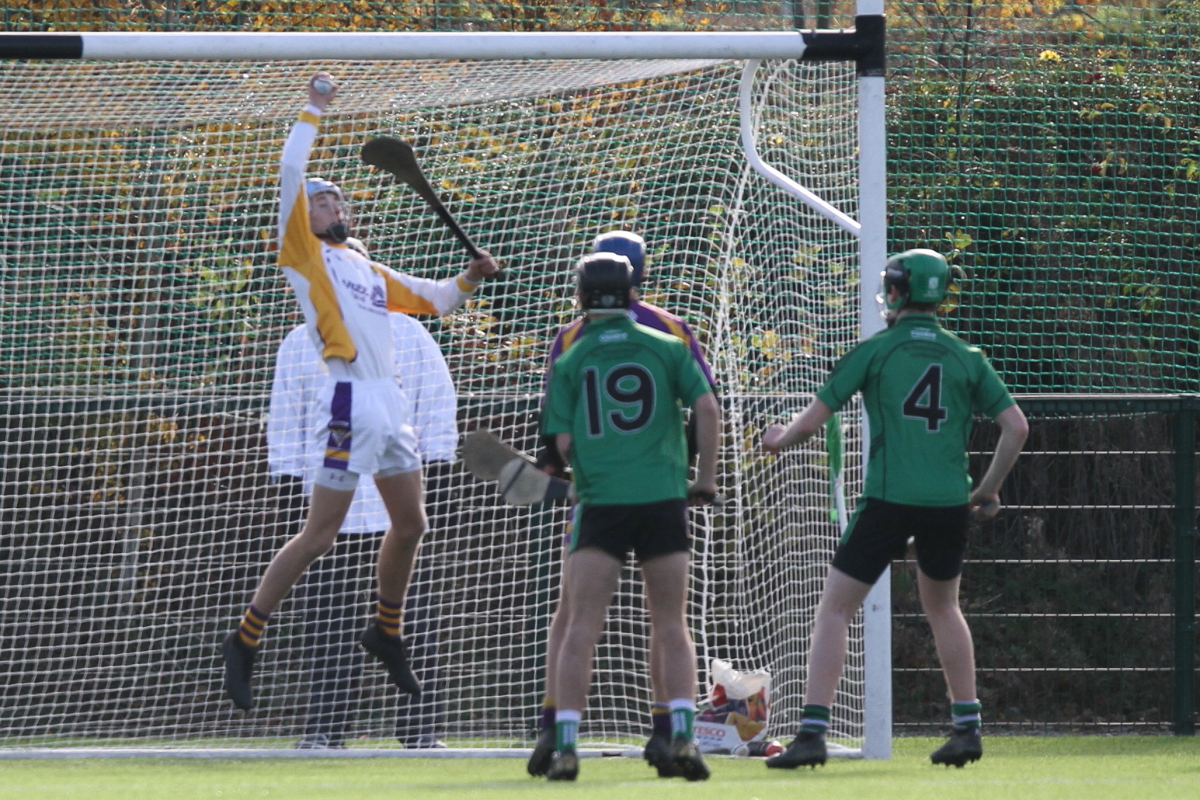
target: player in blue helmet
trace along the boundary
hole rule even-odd
[[[709,778],[709,770],[694,740],[696,665],[685,612],[691,555],[686,505],[710,502],[715,495],[720,412],[711,384],[681,338],[637,323],[633,317],[632,266],[624,255],[600,251],[581,258],[577,271],[577,300],[587,320],[574,344],[554,363],[544,405],[543,432],[557,437],[556,448],[573,462],[579,502],[564,563],[559,616],[567,619],[559,646],[547,649],[557,653],[553,681],[547,688],[556,705],[553,752],[544,773],[549,780],[575,780],[578,773],[577,735],[591,680],[593,653],[627,555],[632,549],[641,569],[651,621],[651,678],[667,709],[664,748],[647,747],[647,760],[663,777],[679,775],[692,782]],[[682,410],[691,407],[698,421],[699,461],[695,483],[687,484],[689,465]],[[638,396],[636,416],[628,416],[633,396]],[[544,764],[531,760],[529,772],[537,774]],[[547,731],[538,742],[543,748],[552,737]]]
[[[592,253],[606,252],[625,256],[629,261],[633,269],[633,287],[639,286],[644,275],[645,259],[645,241],[640,235],[626,231],[610,231],[596,237],[592,246]]]
[[[684,342],[716,396],[716,381],[696,337],[684,319],[638,299],[635,288],[645,277],[645,241],[640,235],[627,231],[609,231],[593,239],[592,252],[625,256],[633,269],[633,290],[627,310],[628,316],[635,322],[675,336]],[[557,657],[563,646],[569,612],[565,593],[560,590],[559,604],[548,632],[546,690],[542,705],[539,738],[527,765],[530,775],[545,775],[555,751],[555,728],[556,698],[553,693],[557,678]],[[651,708],[652,734],[645,748],[646,761],[664,778],[680,774],[668,754],[671,738],[669,703],[672,698],[667,690],[667,677],[663,649],[652,629],[650,645],[651,677],[653,700]],[[581,318],[560,330],[551,348],[547,365],[547,387],[554,364],[583,334],[587,319]],[[551,437],[543,435],[543,444],[538,457],[538,467],[544,471],[566,477],[565,464]],[[694,427],[690,425],[688,433],[689,454],[699,451]]]

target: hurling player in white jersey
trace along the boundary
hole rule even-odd
[[[304,176],[321,117],[339,89],[328,73],[318,73],[308,82],[308,101],[288,137],[281,156],[278,263],[294,289],[312,341],[332,377],[321,399],[327,422],[319,431],[326,453],[317,473],[305,525],[273,558],[238,626],[222,643],[225,691],[236,706],[248,711],[253,705],[251,676],[267,621],[311,563],[331,548],[352,502],[360,474],[372,475],[392,523],[380,545],[377,570],[377,613],[362,636],[363,650],[383,662],[395,686],[417,697],[422,692],[400,635],[400,620],[416,553],[427,524],[423,505],[421,467],[411,423],[411,408],[394,375],[394,347],[388,311],[440,315],[460,307],[483,280],[497,272],[498,266],[487,252],[471,260],[457,277],[436,281],[400,274],[346,246],[351,224],[340,187],[329,181]]]
[[[305,661],[308,673],[309,701],[303,737],[294,745],[300,749],[344,749],[354,722],[363,663],[359,646],[365,586],[372,585],[376,553],[390,522],[371,476],[362,476],[353,502],[331,551],[311,565],[295,589],[293,606],[303,624]],[[282,515],[291,535],[301,529],[314,476],[325,458],[325,447],[310,432],[327,421],[320,406],[320,393],[331,378],[309,339],[306,326],[299,325],[284,338],[277,352],[266,429],[268,469],[278,491]],[[403,376],[403,393],[412,400],[414,429],[423,466],[426,507],[432,534],[453,534],[452,469],[458,445],[457,400],[452,378],[441,349],[422,323],[408,314],[391,313],[398,375]],[[401,696],[396,703],[396,736],[408,748],[445,748],[437,734],[444,720],[444,691],[437,671],[439,623],[429,563],[418,557],[404,609],[404,625],[412,666],[424,688],[420,699]],[[353,237],[346,244],[366,250]]]

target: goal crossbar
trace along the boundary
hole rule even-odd
[[[344,60],[367,61],[440,59],[455,60],[549,59],[554,60],[716,58],[720,59],[791,58],[809,61],[874,61],[882,50],[882,17],[859,17],[855,28],[834,30],[743,32],[529,32],[517,36],[500,32],[160,32],[0,33],[0,59],[63,59],[108,61],[317,60]]]

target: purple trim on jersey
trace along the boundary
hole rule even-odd
[[[715,379],[695,336],[685,321],[681,318],[656,306],[635,300],[630,307],[631,316],[635,322],[660,331],[674,335],[683,340],[688,346],[710,387],[716,388]]]
[[[676,336],[685,342],[709,384],[715,391],[716,387],[715,379],[695,336],[685,321],[681,318],[656,306],[635,300],[631,304],[629,312],[634,322]],[[578,337],[587,319],[581,318],[560,330],[553,343],[549,352],[543,390],[543,403],[545,392],[549,385],[550,373],[554,363],[571,345]]]
[[[574,341],[578,336],[586,320],[581,318],[560,330],[551,346],[547,361],[548,370],[553,364]]]
[[[352,384],[348,382],[337,382],[331,402],[330,420],[328,424],[329,433],[324,461],[324,466],[328,468],[347,470],[352,438],[351,424],[352,414]]]

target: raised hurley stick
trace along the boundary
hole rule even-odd
[[[412,146],[406,141],[391,137],[378,137],[369,141],[362,147],[361,158],[364,163],[388,172],[414,189],[433,209],[473,258],[483,257],[481,252],[445,207],[437,194],[424,175],[415,157]]]

